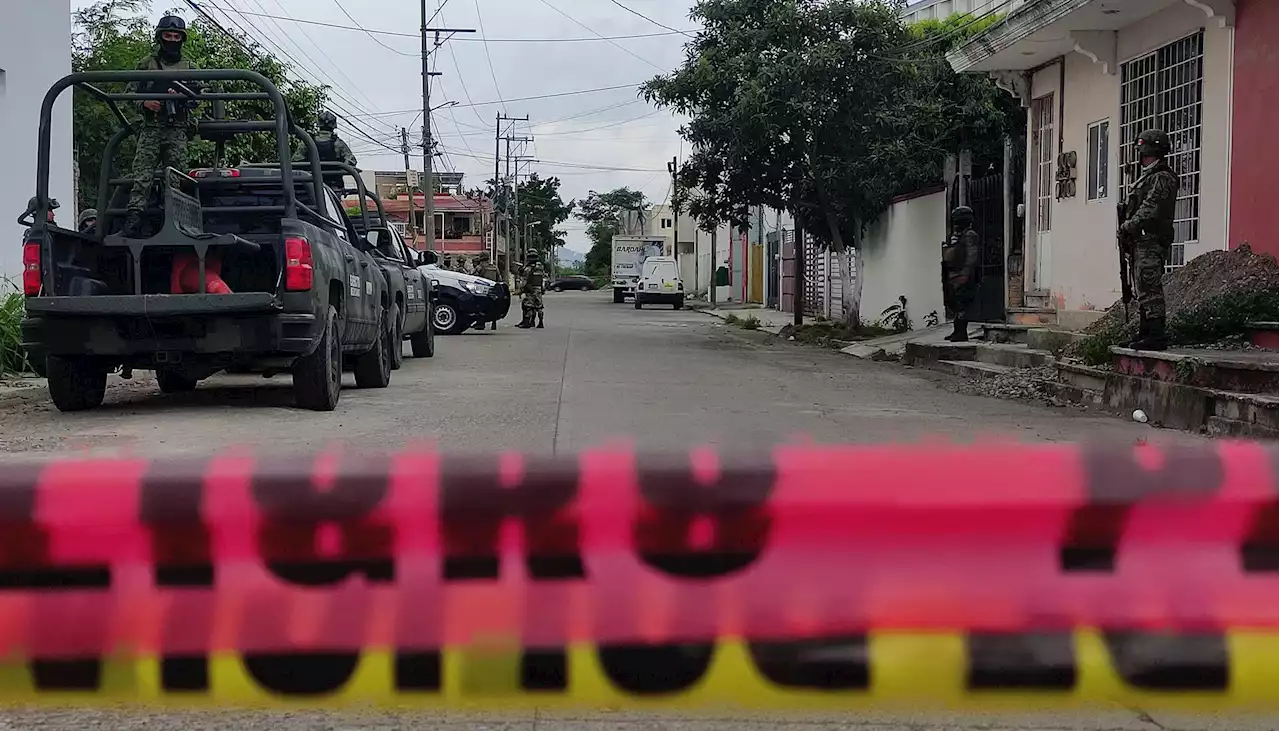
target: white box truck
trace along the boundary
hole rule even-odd
[[[615,235],[612,240],[611,275],[614,303],[622,303],[626,297],[634,297],[636,284],[640,278],[644,261],[651,256],[663,256],[666,252],[666,239],[662,237],[635,235]]]

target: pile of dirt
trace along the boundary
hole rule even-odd
[[[1163,278],[1167,316],[1170,323],[1189,316],[1226,299],[1259,294],[1277,294],[1278,279],[1277,260],[1271,256],[1255,253],[1247,244],[1229,251],[1212,251],[1196,257],[1183,266],[1165,274]],[[1104,316],[1085,329],[1085,333],[1120,342],[1136,333],[1138,308],[1135,301],[1130,303],[1129,322],[1125,321],[1123,303],[1116,302]],[[1078,355],[1081,346],[1078,342],[1068,349],[1067,355]]]

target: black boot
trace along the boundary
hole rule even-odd
[[[542,310],[537,313],[537,320],[536,329],[544,329],[544,314]]]
[[[498,328],[497,327],[497,321],[495,320],[490,323],[492,324],[491,325],[490,330],[495,332]]]
[[[967,325],[967,321],[960,318],[956,318],[953,323],[953,333],[943,339],[952,342],[968,342]]]
[[[1126,346],[1134,350],[1157,351],[1165,351],[1168,347],[1168,341],[1165,326],[1165,318],[1145,318],[1140,320],[1138,336]]]
[[[526,310],[522,312],[522,319],[520,323],[514,326],[521,329],[528,329],[533,325],[530,311]]]
[[[129,209],[121,233],[126,238],[140,238],[143,212],[136,209]]]

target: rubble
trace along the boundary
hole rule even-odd
[[[1040,367],[1014,369],[1006,373],[958,381],[955,385],[955,390],[962,393],[1012,400],[1040,402],[1056,406],[1069,405],[1043,389],[1041,384],[1046,381],[1054,381],[1058,378],[1056,365],[1045,365]]]

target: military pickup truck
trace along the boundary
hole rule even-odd
[[[30,229],[23,246],[25,309],[21,338],[30,358],[44,360],[52,402],[62,411],[90,409],[102,404],[108,373],[130,377],[135,369],[155,370],[161,392],[188,391],[203,379],[227,368],[292,373],[296,404],[311,410],[333,410],[338,403],[343,369],[353,369],[358,387],[386,387],[390,380],[394,332],[386,281],[366,239],[356,234],[336,194],[324,185],[315,140],[290,122],[284,99],[274,84],[256,72],[241,70],[183,70],[179,71],[101,71],[74,73],[56,82],[46,94],[40,114],[35,205],[18,219]],[[116,152],[133,128],[120,105],[151,99],[173,98],[166,93],[104,92],[99,83],[156,82],[218,111],[229,99],[263,102],[275,112],[271,120],[203,119],[198,124],[198,135],[215,142],[215,165],[190,171],[159,170],[141,232],[133,238],[122,233],[131,179],[115,177]],[[98,228],[82,234],[47,222],[52,109],[59,95],[74,85],[109,106],[121,124],[105,148],[97,192]],[[275,168],[237,167],[221,164],[227,139],[251,132],[273,132],[281,165]],[[182,82],[235,82],[261,91],[195,92]],[[298,173],[290,162],[290,133],[304,144],[309,163]]]

